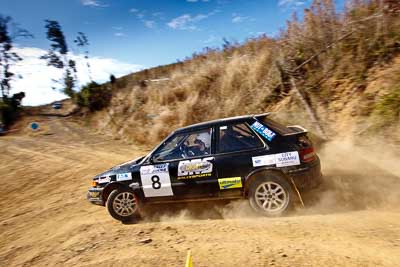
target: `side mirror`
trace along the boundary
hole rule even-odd
[[[150,156],[148,160],[150,164],[154,164],[158,162],[159,160],[159,155],[157,156],[158,155],[154,155]]]

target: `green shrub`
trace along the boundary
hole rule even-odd
[[[112,97],[111,89],[104,85],[100,85],[95,82],[90,82],[90,83],[82,87],[80,92],[75,95],[75,100],[77,104],[81,107],[87,107],[91,111],[101,110],[109,104]]]
[[[391,92],[383,96],[376,105],[375,108],[375,113],[379,115],[383,120],[383,122],[388,123],[394,122],[395,121],[400,118],[400,85],[397,85]]]
[[[6,127],[7,128],[18,118],[22,100],[25,96],[24,92],[14,94],[10,99],[10,97],[6,97],[0,98],[0,124]]]

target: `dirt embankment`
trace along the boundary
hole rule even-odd
[[[32,135],[23,134],[0,137],[0,175],[1,179],[0,212],[0,262],[5,266],[77,265],[82,266],[183,266],[188,248],[192,250],[194,266],[400,266],[399,167],[389,162],[399,159],[379,149],[354,147],[344,142],[332,142],[320,150],[326,181],[324,187],[306,198],[306,208],[298,210],[288,217],[270,219],[255,216],[244,201],[231,203],[227,205],[212,205],[184,206],[180,211],[154,212],[146,219],[137,224],[123,225],[112,219],[103,207],[93,206],[86,202],[85,195],[92,176],[116,164],[146,153],[147,149],[115,140],[90,132],[70,119],[50,117],[44,118],[41,124],[45,130]]]

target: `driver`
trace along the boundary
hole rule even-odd
[[[197,134],[196,138],[194,142],[199,152],[199,155],[205,155],[210,154],[211,137],[209,132],[204,132]]]

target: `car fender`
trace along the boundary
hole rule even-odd
[[[129,189],[129,186],[120,182],[110,182],[104,187],[102,195],[104,203],[106,203],[108,198],[108,197],[112,191],[116,189],[121,188]]]
[[[269,172],[271,173],[276,172],[284,176],[291,185],[291,181],[290,180],[285,173],[281,169],[274,167],[260,167],[262,168],[258,168],[252,171],[245,177],[244,192],[243,192],[245,196],[247,196],[249,188],[250,185],[253,180],[257,178],[258,174],[260,174],[264,172]]]
[[[133,182],[129,184],[129,186],[133,191],[135,194],[139,199],[139,200],[144,201],[145,199],[144,193],[143,192],[142,187],[141,187],[139,182]]]

